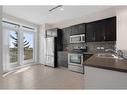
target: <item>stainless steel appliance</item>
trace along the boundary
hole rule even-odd
[[[84,73],[83,58],[83,54],[73,53],[69,53],[68,56],[68,69],[74,71],[81,73]]]
[[[72,52],[68,54],[68,69],[72,71],[78,72],[84,74],[85,72],[84,71],[84,67],[83,63],[89,58],[94,54],[91,54],[87,52],[87,47],[85,46],[83,47],[79,47],[73,50]]]
[[[56,38],[54,37],[49,37],[47,38],[46,39],[46,60],[45,65],[53,67],[56,67],[56,57],[55,59],[56,55],[55,49],[56,47],[56,43],[55,42]]]
[[[61,31],[63,30],[56,28],[52,28],[54,29],[50,29],[46,30],[46,34],[45,37],[46,35],[45,41],[46,39],[46,48],[45,46],[46,50],[46,54],[45,52],[46,56],[45,61],[46,59],[45,64],[45,65],[53,67],[57,67],[58,65],[57,57],[58,51],[62,51],[63,50],[62,41],[62,32]]]
[[[85,42],[85,34],[79,34],[81,35],[76,35],[70,36],[70,43],[80,43]]]

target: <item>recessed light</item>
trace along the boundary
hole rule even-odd
[[[64,10],[62,6],[60,9],[62,12]]]

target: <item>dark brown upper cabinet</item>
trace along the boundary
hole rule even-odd
[[[105,21],[103,20],[96,22],[95,25],[96,29],[95,34],[95,40],[96,42],[100,42],[105,40],[105,30],[106,32],[105,27],[106,29],[105,25]]]
[[[63,30],[62,28],[63,34],[63,44],[67,44],[67,35],[66,28],[64,28]]]
[[[116,17],[112,17],[114,18],[109,18],[106,22],[106,26],[105,37],[105,41],[116,41]]]
[[[70,39],[71,31],[71,27],[67,27],[67,28],[62,29],[63,33],[63,44],[65,45],[70,43]]]
[[[72,26],[71,29],[71,35],[75,35],[79,34],[78,27],[78,25],[74,25],[76,26]]]
[[[80,25],[76,25],[72,26],[62,29],[63,33],[63,44],[64,44],[67,45],[65,44],[70,44],[70,36],[75,35],[84,34],[85,32],[85,24],[78,24]]]
[[[78,27],[79,34],[84,34],[85,32],[85,24],[79,24]]]
[[[95,28],[96,23],[92,22],[93,23],[87,23],[86,26],[86,41],[89,42],[95,42],[95,36],[96,26]]]
[[[109,18],[97,21],[91,22],[86,24],[86,42],[94,42],[109,41],[116,41],[116,17],[113,17]]]
[[[75,35],[84,34],[85,32],[85,24],[83,23],[84,24],[80,24],[72,26],[71,27],[71,35]]]

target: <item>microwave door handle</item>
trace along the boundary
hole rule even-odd
[[[83,66],[83,56],[81,56],[81,63]]]
[[[82,38],[86,36],[84,35],[82,35],[81,38],[81,42],[85,42],[83,39],[85,38]]]
[[[81,40],[81,36],[78,37],[80,37],[78,41],[76,42],[79,43],[80,43],[82,39]]]
[[[82,36],[80,36],[80,42],[82,42]]]

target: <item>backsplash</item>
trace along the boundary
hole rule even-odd
[[[63,49],[65,50],[63,51],[70,51],[78,47],[81,48],[79,47],[84,48],[86,45],[87,47],[87,51],[90,52],[96,53],[97,52],[105,52],[105,49],[114,49],[116,44],[116,42],[114,41],[110,41],[108,42],[90,42],[84,43],[74,44],[64,45]]]
[[[105,49],[114,49],[115,48],[116,42],[114,41],[110,41],[112,42],[92,42],[86,43],[86,44],[88,48],[88,52],[96,52],[94,53],[99,52],[105,52]]]

